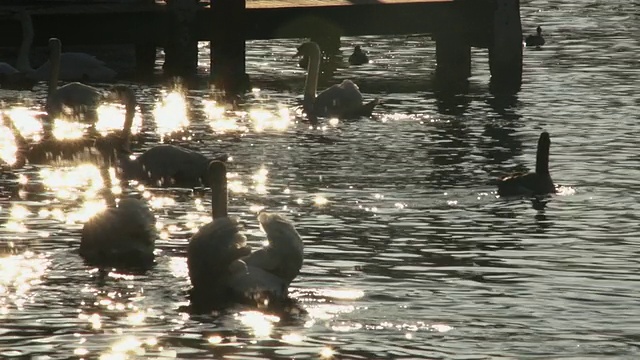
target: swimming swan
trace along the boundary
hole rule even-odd
[[[314,123],[317,117],[327,117],[350,118],[362,116],[371,116],[374,107],[379,103],[378,98],[364,105],[362,96],[357,85],[350,80],[345,80],[340,84],[334,85],[326,89],[316,96],[320,62],[321,58],[321,52],[319,46],[314,42],[306,42],[298,47],[297,56],[307,56],[309,60],[305,85],[303,104],[305,111]]]
[[[547,132],[542,132],[538,141],[536,161],[536,168],[535,172],[524,173],[516,174],[500,179],[498,183],[498,194],[501,196],[517,196],[521,195],[525,196],[542,195],[548,194],[556,192],[555,186],[551,178],[549,171],[549,161],[550,137]]]
[[[60,54],[59,79],[63,81],[82,81],[105,82],[112,81],[118,73],[106,66],[104,62],[89,54],[78,52],[66,52]],[[56,69],[51,59],[36,69],[32,69],[29,59],[29,54],[32,44],[34,36],[34,32],[31,15],[26,11],[20,11],[19,15],[22,26],[23,38],[17,61],[17,69],[22,72],[26,73],[33,79],[41,81],[45,81],[50,78],[52,70]]]
[[[88,264],[95,266],[106,266],[140,268],[149,268],[153,263],[156,234],[155,217],[144,202],[133,198],[125,198],[116,203],[116,199],[111,191],[111,184],[108,166],[101,165],[101,175],[104,183],[103,194],[107,203],[107,208],[91,217],[84,225],[82,231],[79,253]]]
[[[84,119],[89,122],[94,122],[98,119],[95,110],[106,95],[101,90],[78,82],[72,82],[60,87],[57,86],[60,66],[61,43],[59,39],[55,38],[49,39],[50,58],[53,69],[50,73],[48,88],[47,105],[46,104],[47,111],[51,119],[53,119],[63,113],[65,107],[72,108],[75,113],[83,113],[88,116]]]
[[[368,57],[365,52],[361,49],[360,45],[356,45],[354,49],[354,51],[350,56],[348,60],[350,65],[362,65],[368,63],[369,61]]]
[[[541,46],[545,44],[545,40],[542,35],[542,31],[540,26],[538,26],[536,30],[536,34],[534,35],[530,35],[525,38],[525,42],[526,46]]]
[[[246,237],[241,233],[236,220],[228,217],[226,169],[225,164],[219,161],[212,161],[209,166],[212,196],[212,222],[205,225],[192,237],[188,245],[187,258],[188,269],[195,297],[209,301],[239,301],[262,305],[271,301],[278,301],[286,298],[289,284],[298,273],[302,264],[302,241],[290,222],[284,220],[280,216],[263,213],[258,217],[266,232],[270,243],[268,247],[251,254],[251,247],[246,244]],[[293,250],[288,258],[287,253],[288,248]]]

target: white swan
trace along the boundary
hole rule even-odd
[[[77,52],[65,52],[60,55],[59,79],[63,81],[80,81],[103,82],[112,81],[118,73],[104,64],[104,62],[89,54]],[[33,26],[31,16],[27,11],[20,11],[20,18],[22,26],[23,37],[17,61],[17,69],[22,72],[26,73],[32,78],[36,80],[45,81],[49,79],[51,73],[54,69],[54,65],[51,59],[36,69],[31,68],[29,57],[29,53],[33,42],[34,34]]]
[[[104,184],[103,194],[108,206],[105,210],[96,214],[83,225],[79,253],[88,264],[96,266],[107,266],[137,268],[146,268],[153,265],[156,234],[155,223],[155,218],[145,203],[137,199],[130,198],[122,199],[117,203],[111,189],[111,183],[107,165],[101,165],[101,174]]]
[[[53,69],[50,73],[48,88],[47,105],[46,104],[47,111],[51,119],[53,119],[63,113],[66,107],[73,109],[75,114],[86,114],[85,120],[89,122],[94,122],[98,119],[95,110],[105,96],[101,90],[78,82],[72,82],[60,87],[57,86],[60,65],[61,43],[59,39],[55,38],[49,39],[50,59]]]
[[[227,204],[226,168],[224,162],[212,161],[209,167],[212,195],[212,213],[213,221],[202,227],[190,240],[187,253],[188,270],[193,288],[192,299],[213,303],[238,300],[260,305],[274,301],[286,300],[289,284],[298,273],[302,264],[302,241],[291,223],[276,215],[261,214],[259,218],[270,242],[270,246],[250,255],[251,248],[246,245],[246,237],[241,233],[236,221],[228,217]],[[293,248],[289,258],[286,250]]]
[[[346,118],[364,116],[370,116],[375,106],[379,103],[379,99],[363,104],[363,98],[357,85],[350,80],[345,80],[340,84],[334,85],[326,89],[316,96],[320,62],[321,58],[321,52],[319,46],[314,42],[306,42],[299,46],[296,56],[307,56],[309,60],[305,85],[303,103],[305,111],[312,121],[315,121],[315,117],[331,117]]]

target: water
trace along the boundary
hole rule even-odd
[[[83,192],[88,185],[68,187],[66,198],[52,185],[44,185],[35,166],[18,171],[29,179],[26,186],[4,174],[0,196],[0,232],[5,250],[0,265],[0,357],[45,359],[88,358],[308,358],[329,357],[357,359],[384,358],[484,359],[489,358],[636,358],[640,355],[639,284],[639,190],[637,162],[640,69],[637,65],[639,8],[631,2],[590,2],[528,1],[522,4],[523,27],[528,35],[540,24],[548,43],[540,50],[525,48],[523,90],[513,99],[497,99],[489,93],[486,50],[474,50],[470,92],[444,102],[435,95],[429,79],[434,66],[434,43],[422,37],[368,37],[343,39],[343,51],[358,42],[375,62],[362,68],[339,70],[334,81],[348,77],[356,80],[367,98],[380,97],[385,101],[373,118],[327,125],[325,131],[312,131],[303,123],[295,123],[282,130],[258,131],[246,115],[239,122],[249,128],[245,133],[214,134],[202,111],[208,91],[190,91],[192,141],[183,142],[208,154],[224,149],[234,157],[229,170],[237,174],[229,209],[245,223],[246,233],[254,247],[263,239],[254,215],[257,207],[288,213],[305,241],[305,260],[301,275],[292,283],[291,294],[309,314],[274,317],[239,307],[217,314],[193,316],[183,311],[189,286],[185,263],[185,248],[192,230],[207,219],[208,192],[173,189],[147,189],[162,230],[156,267],[142,276],[111,273],[103,278],[76,255],[82,221]],[[281,107],[294,110],[300,97],[304,74],[290,57],[297,41],[250,42],[247,68],[261,90],[249,95],[243,109],[260,108],[276,115]],[[534,168],[536,139],[542,130],[551,132],[551,175],[564,191],[537,204],[529,199],[497,199],[492,180],[513,170]],[[135,87],[142,104],[143,131],[149,140],[140,150],[157,142],[153,109],[161,88]],[[34,109],[43,104],[43,85],[32,95]],[[2,95],[8,107],[20,102],[13,94]]]

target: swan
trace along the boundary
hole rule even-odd
[[[360,45],[356,45],[354,49],[354,51],[350,56],[348,60],[350,65],[360,65],[368,63],[369,61],[368,57],[365,52],[361,49]]]
[[[107,203],[107,208],[91,217],[83,226],[80,244],[79,253],[86,263],[95,266],[105,266],[141,268],[148,268],[153,264],[156,233],[154,216],[145,203],[137,199],[131,198],[120,199],[118,203],[111,191],[111,183],[107,165],[103,164],[99,167],[104,184],[102,193]]]
[[[44,139],[37,143],[31,144],[25,139],[15,125],[13,121],[8,115],[3,113],[3,124],[12,131],[18,150],[16,156],[16,161],[13,166],[15,168],[22,168],[27,162],[30,164],[48,164],[54,161],[61,160],[75,160],[79,154],[86,152],[88,150],[91,154],[91,149],[94,144],[94,140],[89,138],[71,139],[60,140],[53,137],[50,126],[45,126],[45,134]]]
[[[309,61],[305,86],[303,103],[305,111],[314,123],[317,116],[318,117],[326,116],[330,117],[347,118],[363,116],[370,116],[375,106],[379,103],[378,98],[364,105],[362,96],[357,85],[350,80],[345,80],[340,84],[334,85],[326,89],[316,96],[317,87],[321,54],[319,46],[314,42],[306,42],[297,48],[297,56],[309,56]]]
[[[63,81],[79,81],[108,82],[113,80],[117,74],[117,72],[106,66],[104,62],[89,54],[78,52],[66,52],[60,54],[59,79]],[[33,42],[34,32],[31,16],[28,12],[24,10],[19,12],[20,21],[22,26],[23,38],[17,62],[17,69],[22,72],[26,73],[33,79],[41,81],[45,81],[49,79],[52,71],[55,71],[55,66],[51,60],[48,61],[36,69],[31,68],[29,57],[29,53]]]
[[[542,31],[540,26],[538,26],[536,30],[536,34],[534,35],[530,35],[525,38],[525,42],[526,46],[541,46],[545,44],[545,40],[542,35]]]
[[[37,81],[28,77],[28,74],[20,71],[15,67],[5,62],[0,62],[0,88],[14,90],[31,90]],[[30,37],[24,36],[23,37],[19,51],[19,55],[18,60],[20,60],[21,54],[29,51],[30,43],[33,39],[33,36]],[[16,14],[14,17],[18,17]]]
[[[556,192],[555,186],[551,178],[549,171],[549,159],[550,137],[548,132],[542,132],[539,138],[537,147],[536,164],[535,172],[524,173],[516,174],[502,178],[498,183],[498,194],[501,196],[515,196],[522,195],[526,196],[550,194]]]
[[[203,301],[212,301],[230,299],[262,305],[271,301],[279,301],[287,299],[288,285],[299,272],[302,265],[302,241],[290,222],[278,215],[262,213],[257,217],[266,232],[270,245],[251,254],[251,247],[246,244],[246,237],[241,233],[236,220],[228,217],[227,198],[226,167],[224,163],[219,161],[212,161],[209,166],[212,196],[212,222],[205,225],[190,239],[187,252],[187,261],[189,274],[193,288],[194,298]]]
[[[69,83],[60,87],[57,86],[60,66],[61,43],[59,39],[55,38],[49,38],[50,59],[53,69],[50,73],[46,108],[50,118],[53,119],[63,113],[65,107],[73,108],[75,114],[82,113],[86,115],[85,120],[89,122],[95,122],[97,118],[95,110],[106,95],[100,90],[91,86],[77,82]]]

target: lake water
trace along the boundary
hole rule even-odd
[[[232,154],[230,212],[241,219],[254,248],[264,239],[255,219],[258,208],[285,213],[294,221],[305,245],[305,262],[290,291],[307,314],[268,314],[239,306],[211,315],[192,315],[184,310],[190,285],[186,268],[186,245],[195,228],[208,221],[208,192],[179,189],[145,189],[161,230],[156,267],[140,276],[112,272],[105,276],[83,263],[77,252],[86,205],[91,170],[66,166],[28,166],[16,172],[19,176],[2,175],[0,193],[0,357],[28,359],[104,358],[334,358],[523,359],[637,359],[640,355],[640,172],[638,166],[640,95],[639,37],[640,7],[633,2],[583,1],[522,1],[521,11],[525,35],[541,24],[547,43],[540,49],[525,48],[523,89],[513,98],[495,98],[490,92],[486,49],[474,49],[470,92],[444,100],[436,94],[430,80],[435,64],[435,45],[426,37],[378,37],[342,38],[345,58],[356,43],[366,49],[374,62],[358,68],[339,68],[332,83],[348,77],[358,82],[366,98],[383,98],[372,119],[324,123],[324,129],[312,130],[293,115],[301,96],[304,72],[291,57],[300,41],[284,40],[248,43],[248,71],[258,89],[247,95],[243,113],[231,114],[240,130],[221,132],[206,115],[205,106],[212,92],[192,90],[186,95],[192,140],[176,141],[210,155],[222,150]],[[564,191],[540,201],[498,198],[493,180],[512,171],[534,168],[537,137],[544,129],[551,134],[551,175]],[[135,151],[158,144],[156,103],[163,94],[160,86],[135,86],[143,121],[142,131],[147,141]],[[1,92],[5,108],[28,102],[34,110],[43,107],[46,88],[42,83],[33,94]],[[259,122],[261,118],[282,119],[281,109],[291,110],[291,123]]]

